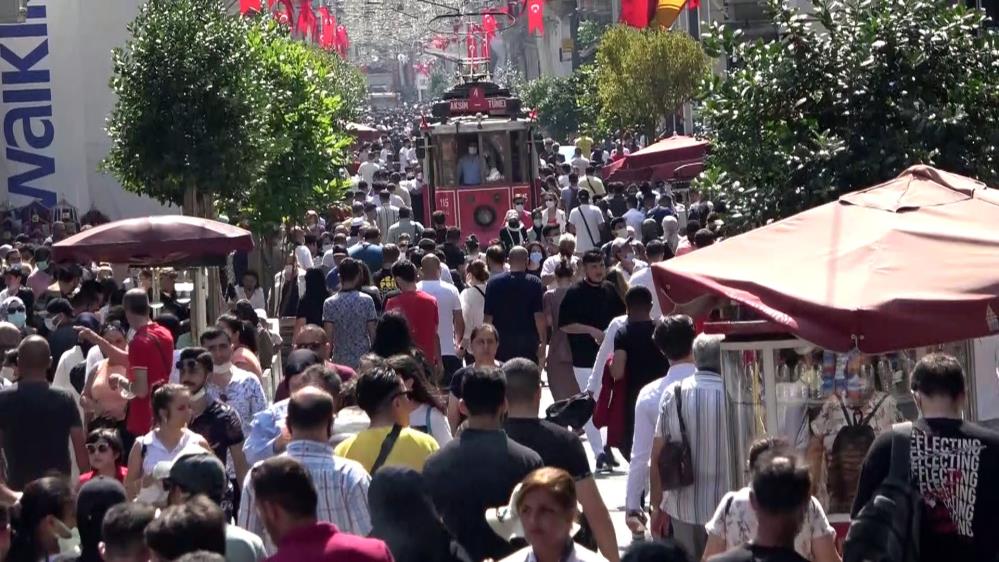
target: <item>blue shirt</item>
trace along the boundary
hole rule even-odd
[[[364,262],[368,267],[370,271],[378,271],[382,266],[384,261],[383,256],[382,246],[377,244],[373,244],[366,242],[359,242],[347,250],[350,257]]]
[[[478,185],[482,183],[482,159],[477,155],[466,154],[460,158],[458,165],[458,179],[460,185]]]
[[[252,466],[256,462],[265,460],[275,455],[273,448],[274,442],[281,434],[281,428],[286,418],[289,399],[284,399],[254,414],[250,425],[249,432],[243,445],[243,449],[248,465]]]
[[[331,291],[335,291],[339,290],[340,284],[340,280],[338,272],[338,268],[335,266],[330,269],[325,278],[325,283],[327,288]]]

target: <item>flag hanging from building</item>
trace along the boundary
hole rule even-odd
[[[330,13],[328,7],[322,6],[319,11],[319,19],[321,26],[319,36],[319,46],[325,50],[333,50],[335,39],[335,31],[337,23],[334,15]]]
[[[284,9],[283,11],[276,11],[274,14],[274,18],[282,25],[292,26],[293,24],[294,9],[291,0],[277,0],[271,5],[272,9],[282,5]]]
[[[297,32],[303,39],[308,40],[316,41],[316,25],[317,19],[313,10],[311,0],[301,0],[299,6],[299,13],[296,28]]]
[[[540,35],[544,35],[544,11],[543,0],[526,0],[526,6],[528,14],[528,33],[536,33]]]
[[[250,12],[261,12],[261,0],[240,0],[240,13],[244,15]]]
[[[657,0],[622,0],[621,7],[621,22],[633,27],[642,29],[648,26],[651,18],[653,15]]]
[[[656,6],[652,24],[659,28],[666,29],[670,27],[674,22],[683,8],[687,0],[653,0],[656,4]]]

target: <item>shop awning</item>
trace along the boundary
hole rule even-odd
[[[726,297],[749,307],[807,341],[835,351],[847,351],[856,345],[862,352],[875,353],[999,334],[999,191],[968,178],[926,166],[913,166],[891,181],[843,196],[838,200],[653,267],[654,278],[664,310],[669,310],[667,303],[688,303],[707,294]]]
[[[673,179],[678,168],[687,167],[692,164],[702,165],[709,145],[707,141],[680,135],[675,135],[659,141],[608,165],[603,168],[603,176],[606,181],[617,181],[628,182],[666,180]]]

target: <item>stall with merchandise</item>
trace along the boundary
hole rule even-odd
[[[835,526],[847,524],[863,459],[874,438],[897,421],[914,419],[918,413],[909,390],[909,374],[921,356],[937,350],[957,356],[968,374],[967,420],[999,420],[999,217],[999,192],[971,179],[918,165],[889,182],[845,195],[840,199],[654,267],[654,278],[663,310],[713,309],[713,320],[705,323],[704,331],[724,334],[722,366],[727,402],[732,487],[742,486],[746,479],[746,451],[752,440],[764,435],[781,435],[810,460],[818,496]]]

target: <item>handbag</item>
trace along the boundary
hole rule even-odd
[[[680,431],[680,441],[666,441],[656,461],[659,471],[660,482],[663,490],[673,490],[691,486],[694,482],[694,473],[691,454],[690,445],[682,413],[682,394],[680,385],[676,386],[673,393],[676,402]]]

